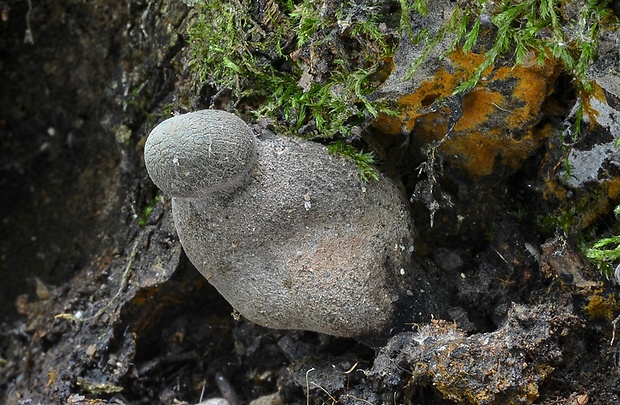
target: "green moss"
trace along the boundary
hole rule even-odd
[[[269,61],[269,57],[279,57],[278,53],[282,51],[281,45],[285,38],[284,32],[291,27],[277,20],[276,16],[267,16],[268,22],[275,24],[277,28],[268,33],[252,16],[251,2],[245,1],[216,1],[203,1],[198,7],[198,15],[189,29],[189,39],[193,52],[193,58],[189,66],[198,74],[199,80],[203,83],[213,84],[218,90],[229,89],[236,98],[269,94],[278,73]]]
[[[341,140],[337,140],[328,146],[328,152],[331,154],[335,154],[343,156],[348,159],[351,160],[357,164],[361,178],[365,181],[372,179],[374,180],[378,180],[378,176],[372,166],[375,161],[372,153],[359,152],[357,149]]]
[[[412,62],[408,72],[409,78],[448,34],[453,36],[452,49],[461,48],[466,52],[474,51],[485,54],[485,59],[470,79],[458,86],[454,93],[466,92],[475,87],[485,71],[504,58],[513,58],[516,63],[524,63],[536,54],[540,63],[550,57],[561,61],[566,71],[574,76],[578,91],[591,88],[585,73],[595,55],[598,31],[611,17],[605,0],[503,0],[497,3],[480,0],[459,0],[449,21],[435,35],[426,30],[414,33],[411,22],[412,13],[428,14],[427,0],[396,0],[386,3],[376,0],[357,2],[326,2],[318,0],[264,0],[262,8],[248,0],[211,0],[197,3],[196,16],[188,31],[193,57],[190,66],[202,83],[213,86],[217,94],[230,93],[232,106],[242,106],[275,127],[279,133],[331,140],[349,140],[353,127],[366,125],[381,112],[391,114],[397,112],[369,100],[368,96],[380,85],[390,67],[390,60],[401,35],[406,32],[412,42],[425,44],[421,56]],[[400,17],[381,14],[390,8],[385,5],[400,6]]]
[[[518,65],[527,61],[532,53],[536,55],[540,63],[549,58],[555,58],[561,62],[566,72],[575,78],[577,90],[591,90],[591,85],[585,73],[595,57],[598,32],[607,20],[613,19],[608,7],[610,0],[503,0],[498,4],[482,0],[467,1],[461,0],[455,8],[448,24],[440,30],[436,37],[426,40],[427,45],[420,60],[413,62],[412,70],[420,65],[430,52],[444,37],[448,32],[456,34],[452,44],[452,49],[458,47],[469,53],[477,44],[486,49],[484,62],[478,67],[473,76],[456,88],[455,93],[466,92],[474,88],[486,70],[495,65],[502,57],[512,57]],[[426,0],[400,0],[406,15],[413,10],[418,10],[423,16],[426,12]],[[480,34],[483,29],[483,21],[487,28],[492,28],[494,37],[491,44],[481,44]]]
[[[140,227],[144,228],[148,223],[148,220],[150,215],[153,211],[157,204],[163,202],[163,195],[159,194],[152,199],[147,205],[142,212],[141,217],[140,215],[139,223]]]
[[[201,82],[214,86],[217,92],[230,91],[235,105],[250,104],[255,114],[275,127],[279,133],[314,138],[345,140],[351,135],[352,128],[368,122],[380,112],[394,114],[386,107],[370,101],[366,97],[380,85],[379,75],[387,65],[385,59],[393,55],[395,39],[381,23],[380,2],[363,5],[347,2],[326,7],[323,1],[284,2],[266,1],[263,9],[259,10],[248,0],[217,1],[199,2],[197,17],[189,30],[190,43],[193,50],[192,68],[197,74]],[[360,171],[369,174],[370,159],[353,159],[361,164]],[[327,64],[326,73],[315,73],[313,63]]]
[[[250,98],[260,98],[258,115],[272,119],[281,124],[286,132],[295,133],[308,123],[316,129],[311,135],[324,138],[347,136],[350,128],[363,120],[367,115],[376,116],[379,107],[369,102],[366,97],[378,84],[370,80],[380,67],[380,59],[391,52],[389,38],[378,29],[379,15],[369,10],[361,11],[362,15],[355,18],[346,14],[348,10],[342,4],[330,14],[321,15],[322,1],[306,1],[296,5],[289,3],[274,8],[273,15],[260,17],[252,10],[251,1],[212,1],[201,3],[197,19],[189,30],[190,42],[194,51],[192,66],[197,72],[202,82],[212,84],[219,90],[230,89],[237,103]],[[339,24],[348,31],[353,41],[357,41],[360,48],[371,49],[363,58],[367,63],[355,66],[360,54],[353,56],[343,49],[334,49],[333,68],[321,81],[315,81],[299,60],[292,60],[291,55],[312,41],[329,42]],[[291,42],[297,43],[296,48],[291,47]]]
[[[297,34],[297,46],[301,47],[310,41],[313,36],[319,31],[327,27],[326,19],[321,17],[318,11],[322,1],[312,0],[308,1],[305,1],[295,7],[289,15],[294,22],[296,22]]]
[[[598,239],[589,246],[584,246],[584,251],[585,255],[605,276],[609,277],[613,276],[615,267],[620,259],[620,235],[614,234]],[[615,227],[616,232],[618,232],[620,225],[620,205],[615,207],[614,212],[617,222]]]
[[[572,237],[570,238],[580,237],[587,228],[601,215],[601,204],[607,197],[598,192],[587,192],[577,198],[563,200],[557,208],[552,213],[537,218],[536,223],[540,233],[549,237],[553,235],[557,229],[561,229],[565,235]]]

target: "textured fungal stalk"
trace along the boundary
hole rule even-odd
[[[199,198],[216,191],[222,191],[234,189],[244,183],[256,161],[256,143],[252,130],[239,118],[227,112],[215,110],[203,110],[197,112],[176,116],[161,123],[150,134],[145,145],[145,164],[150,177],[161,190],[175,197],[186,198]]]

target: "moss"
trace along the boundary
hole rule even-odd
[[[564,71],[575,78],[574,84],[579,94],[594,90],[585,74],[595,57],[599,32],[606,27],[617,27],[618,19],[609,11],[609,0],[505,0],[499,2],[459,0],[448,22],[431,38],[425,30],[415,33],[407,26],[410,37],[416,42],[422,41],[426,44],[420,57],[412,63],[407,76],[412,77],[416,69],[424,63],[435,47],[449,35],[453,38],[446,54],[450,55],[456,50],[462,50],[469,59],[476,59],[475,67],[453,90],[455,94],[471,91],[485,77],[506,59],[512,59],[517,66],[532,67],[532,62],[536,61],[542,66],[552,60],[562,65]],[[409,20],[409,14],[415,10],[426,16],[426,0],[401,0],[405,20]],[[578,133],[580,123],[576,121],[575,126]]]
[[[328,152],[331,154],[337,154],[342,156],[355,162],[359,170],[360,176],[363,180],[367,181],[371,179],[378,180],[378,175],[371,166],[375,161],[372,153],[366,153],[358,151],[357,149],[341,140],[337,140],[328,146]]]
[[[283,133],[301,134],[306,137],[343,138],[349,135],[352,127],[361,123],[368,117],[374,117],[382,107],[371,103],[366,97],[379,83],[373,79],[385,63],[384,59],[393,54],[393,39],[381,30],[379,7],[338,4],[332,9],[323,10],[323,2],[309,1],[299,3],[267,1],[264,10],[254,10],[251,1],[212,1],[200,3],[198,16],[189,31],[190,41],[195,54],[192,64],[203,83],[211,83],[219,91],[227,89],[231,91],[236,104],[259,99],[255,114],[276,124]],[[312,72],[313,63],[329,63],[329,72],[321,76]],[[347,48],[341,44],[344,38],[350,42]],[[321,54],[314,57],[313,52]]]
[[[278,72],[269,62],[269,58],[278,57],[284,37],[284,31],[290,28],[278,21],[276,16],[266,16],[267,21],[276,25],[277,29],[268,33],[252,16],[252,7],[249,1],[216,1],[201,2],[198,7],[198,14],[189,30],[189,40],[194,54],[190,66],[198,75],[201,82],[215,85],[218,90],[230,89],[236,98],[253,95],[266,95],[270,90],[273,77]]]
[[[393,31],[387,28],[383,14],[384,2],[346,3],[325,4],[321,1],[265,1],[262,8],[247,0],[216,1],[199,2],[196,19],[189,29],[190,44],[193,50],[193,59],[190,65],[202,83],[212,85],[218,94],[231,93],[233,106],[249,106],[256,116],[276,128],[281,134],[323,139],[350,140],[353,128],[366,124],[381,112],[390,115],[394,113],[384,106],[370,101],[367,97],[387,76],[396,41]],[[361,164],[360,171],[369,175],[370,161],[366,152],[357,151],[355,161]],[[348,148],[332,147],[334,151],[349,152]]]
[[[550,195],[544,197],[551,202],[553,198],[562,202],[558,206],[551,214],[537,218],[537,223],[539,231],[544,235],[553,235],[557,228],[561,229],[566,235],[573,237],[577,237],[593,225],[605,215],[609,213],[613,207],[612,202],[619,197],[617,194],[612,194],[612,190],[616,188],[615,184],[620,183],[620,179],[603,183],[602,190],[584,190],[575,197],[571,199],[566,198],[567,189],[557,185],[553,179],[549,179],[545,186],[547,191]]]
[[[456,92],[467,91],[473,88],[488,69],[494,65],[501,57],[512,55],[517,65],[527,63],[531,54],[535,54],[540,64],[547,58],[557,59],[563,64],[565,71],[574,76],[579,88],[586,90],[591,88],[590,83],[585,74],[595,55],[598,32],[601,26],[611,14],[608,6],[609,0],[572,1],[568,0],[503,0],[498,6],[486,1],[470,2],[464,7],[457,7],[450,23],[450,29],[458,34],[453,45],[462,47],[467,52],[472,49],[477,42],[482,22],[487,20],[495,26],[496,32],[494,41],[484,53],[484,59],[472,77],[457,87]]]
[[[411,20],[414,13],[426,15],[427,0],[343,2],[265,0],[262,8],[247,0],[215,0],[198,2],[196,19],[189,30],[190,43],[195,55],[190,65],[203,83],[214,87],[218,96],[228,93],[232,96],[231,105],[248,110],[283,134],[342,141],[361,146],[353,128],[371,124],[382,133],[391,134],[413,129],[418,120],[409,113],[422,111],[436,99],[448,98],[455,94],[465,94],[462,119],[457,120],[458,130],[468,135],[461,137],[460,144],[445,142],[440,150],[447,156],[459,156],[468,151],[464,159],[455,159],[478,177],[492,173],[498,156],[502,155],[503,163],[515,168],[537,148],[548,134],[531,131],[515,135],[508,154],[497,151],[505,136],[501,128],[519,128],[537,115],[548,90],[545,84],[562,68],[573,76],[578,93],[592,88],[584,73],[595,56],[598,32],[604,25],[613,23],[605,0],[505,0],[498,2],[459,0],[449,21],[432,36],[428,30],[413,31]],[[420,97],[415,100],[398,99],[398,111],[370,100],[368,96],[377,89],[393,68],[393,56],[399,40],[406,36],[415,43],[425,44],[420,58],[412,60],[408,72],[409,78],[447,36],[453,38],[448,55],[458,74],[438,73],[437,80],[428,84],[438,88],[404,97]],[[481,88],[477,83],[492,70],[494,79],[516,80],[514,100],[505,100],[486,85]],[[440,139],[451,124],[443,110],[427,115],[432,140]],[[511,112],[511,119],[496,125],[495,133],[488,136],[472,129],[483,117]],[[575,134],[579,133],[579,122],[575,123]]]
[[[409,79],[418,67],[428,58],[434,48],[449,35],[453,38],[446,56],[453,58],[457,50],[462,50],[474,70],[458,77],[461,81],[449,89],[453,94],[466,93],[477,87],[482,77],[499,77],[501,69],[521,69],[521,94],[514,94],[525,102],[525,108],[540,108],[535,104],[530,104],[528,98],[534,97],[541,101],[544,97],[537,97],[536,89],[545,91],[545,86],[541,86],[536,77],[531,80],[526,76],[532,73],[536,76],[535,62],[543,69],[560,65],[564,71],[574,78],[573,84],[578,95],[578,103],[572,131],[574,140],[580,136],[583,113],[590,114],[587,108],[588,93],[596,93],[596,86],[587,79],[586,72],[595,58],[599,31],[606,29],[617,29],[619,22],[609,9],[610,0],[503,0],[499,2],[458,0],[448,24],[440,28],[433,38],[424,29],[415,35],[408,24],[409,35],[415,42],[422,40],[426,44],[420,57],[412,63],[408,73]],[[407,21],[414,10],[422,15],[427,15],[426,0],[400,0]],[[528,110],[521,114],[513,114],[513,118],[520,122],[508,122],[509,128],[515,128],[519,126],[523,114],[528,115]],[[485,169],[480,174],[488,173],[492,168],[487,165]],[[512,66],[505,60],[512,60],[516,66]],[[387,128],[398,128],[392,122]]]
[[[198,15],[189,32],[194,58],[191,64],[203,82],[212,84],[219,90],[230,89],[236,101],[250,97],[263,97],[259,110],[261,115],[291,123],[293,132],[312,122],[319,136],[329,138],[347,133],[347,129],[369,115],[376,118],[377,107],[364,97],[379,85],[371,79],[393,55],[399,34],[386,28],[381,2],[347,3],[326,6],[323,2],[314,0],[301,2],[269,0],[262,9],[246,0],[199,2]],[[499,4],[479,0],[472,2],[459,1],[448,24],[432,37],[426,32],[412,33],[410,21],[411,13],[427,14],[426,0],[399,0],[400,12],[399,30],[408,32],[413,41],[425,40],[426,46],[421,57],[411,63],[410,75],[426,58],[447,33],[455,34],[451,50],[460,49],[471,58],[480,59],[473,70],[456,87],[455,92],[467,92],[476,86],[482,76],[503,56],[513,56],[517,65],[530,64],[533,56],[541,63],[548,58],[559,60],[583,90],[592,88],[584,73],[594,58],[597,34],[606,21],[611,19],[607,0],[570,1],[564,0],[504,0]],[[315,57],[331,59],[333,71],[314,82],[303,63],[292,55],[320,50],[323,45],[343,45],[337,40],[344,38],[350,43],[327,50],[331,55],[320,54]],[[481,40],[483,31],[488,38],[490,30],[494,39],[490,44]],[[325,125],[330,119],[335,121],[335,125]]]
[[[616,225],[611,227],[607,226],[608,230],[604,235],[595,237],[593,242],[584,242],[582,248],[584,256],[602,272],[608,278],[613,276],[615,265],[617,265],[620,258],[620,205],[613,210],[616,217]]]
[[[157,194],[147,205],[142,212],[141,217],[140,215],[139,223],[140,227],[144,228],[148,223],[148,220],[150,215],[158,204],[163,201],[163,197],[161,194]]]

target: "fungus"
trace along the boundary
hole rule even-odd
[[[144,154],[147,171],[153,182],[163,191],[175,197],[186,198],[199,198],[213,192],[233,189],[241,185],[248,176],[256,161],[256,142],[252,131],[241,119],[230,113],[217,110],[204,110],[176,116],[164,121],[153,130],[146,141]]]
[[[364,337],[376,336],[391,329],[396,315],[407,305],[414,305],[418,313],[426,313],[420,306],[426,299],[407,296],[407,286],[420,282],[420,275],[411,261],[412,223],[397,187],[388,179],[380,175],[376,181],[366,182],[361,178],[357,166],[343,157],[330,155],[325,146],[313,142],[266,134],[256,140],[251,129],[240,119],[229,113],[207,110],[175,117],[163,122],[151,132],[145,146],[145,160],[149,174],[158,187],[172,196],[172,209],[176,230],[188,258],[238,312],[255,323],[272,328],[308,330],[339,336]],[[401,296],[412,302],[403,306]]]

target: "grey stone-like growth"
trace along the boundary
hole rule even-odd
[[[241,184],[246,179],[256,160],[256,143],[252,130],[241,120],[232,114],[216,110],[204,110],[171,118],[159,124],[150,134],[145,145],[145,163],[150,177],[161,190],[176,197],[200,197],[217,190],[229,190]]]
[[[147,142],[145,152],[147,168],[155,183],[173,196],[173,212],[178,233],[187,255],[197,268],[242,315],[259,324],[272,328],[310,330],[338,336],[371,336],[380,334],[390,327],[397,309],[397,302],[404,291],[405,279],[411,274],[412,225],[397,188],[386,178],[369,182],[361,180],[355,164],[341,157],[329,155],[325,147],[316,143],[273,136],[255,141],[249,127],[234,115],[222,112],[202,111],[173,118],[154,129]],[[189,174],[176,171],[175,157]],[[227,148],[224,154],[214,146]],[[229,146],[237,142],[246,144]]]

